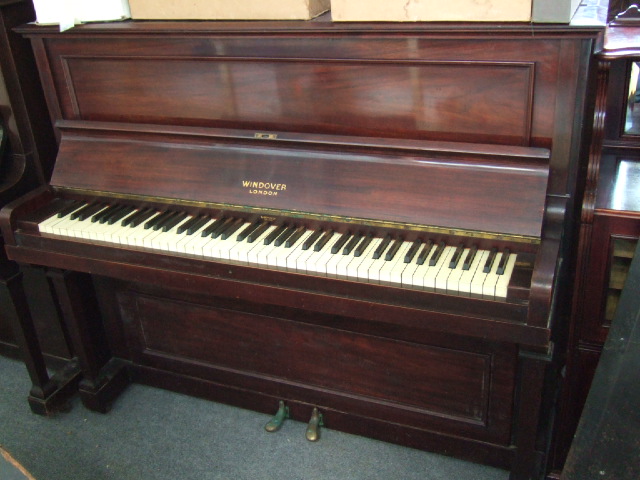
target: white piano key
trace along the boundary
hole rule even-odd
[[[194,252],[189,246],[199,240],[202,240],[202,231],[215,221],[214,219],[208,219],[203,225],[190,235],[186,232],[184,232],[184,237],[180,239],[174,244],[169,246],[169,251],[180,253],[189,254]]]
[[[289,254],[295,249],[295,245],[300,241],[300,238],[305,237],[305,231],[301,236],[294,244],[289,247],[286,246],[286,242],[275,248],[268,254],[267,259],[267,263],[268,265],[277,269],[281,269],[286,267],[286,259]]]
[[[307,258],[306,267],[308,273],[315,273],[326,277],[326,265],[333,255],[331,252],[332,245],[334,245],[340,237],[338,233],[333,232],[327,241],[320,250],[316,252],[315,249],[313,254]]]
[[[424,279],[428,272],[436,268],[435,266],[430,266],[429,264],[431,259],[435,253],[437,249],[437,245],[433,245],[423,264],[419,265],[418,266],[413,273],[410,284],[402,284],[408,286],[409,286],[415,289],[424,289]]]
[[[442,255],[445,258],[439,271],[435,277],[434,288],[436,290],[442,291],[446,291],[448,278],[453,270],[449,266],[451,260],[457,248],[456,246],[446,247],[446,248]]]
[[[124,216],[119,220],[110,225],[110,228],[104,232],[104,241],[110,243],[119,244],[121,243],[120,238],[121,232],[123,228],[127,228],[122,226],[122,222],[126,219],[136,214],[140,210],[133,210]]]
[[[493,297],[495,296],[495,286],[498,280],[499,275],[497,273],[497,269],[502,257],[502,253],[500,251],[496,256],[490,271],[491,272],[487,273],[482,287],[482,296]]]
[[[309,231],[304,231],[300,237],[296,240],[288,247],[284,243],[281,248],[273,258],[274,263],[276,268],[280,270],[286,270],[288,258],[293,254],[298,251],[298,247],[302,245],[305,240],[313,232]]]
[[[307,250],[303,250],[303,246],[305,242],[310,236],[314,234],[314,230],[310,230],[305,232],[301,237],[291,248],[292,251],[286,257],[286,264],[284,267],[287,271],[297,272],[297,265],[299,257],[309,251]]]
[[[255,241],[251,244],[249,244],[253,247],[249,249],[247,253],[247,259],[248,263],[255,265],[259,265],[261,257],[261,252],[266,249],[271,249],[271,245],[264,245],[264,241],[274,230],[279,227],[272,225],[265,230],[261,235],[257,237]]]
[[[212,218],[210,222],[209,222],[198,231],[193,234],[193,238],[184,243],[184,244],[181,248],[185,253],[198,256],[203,256],[203,247],[210,242],[214,240],[210,235],[204,236],[201,234],[217,220]]]
[[[392,260],[386,261],[380,270],[379,279],[380,284],[397,284],[397,282],[401,283],[401,272],[397,266],[400,261],[402,270],[408,265],[404,263],[404,256],[406,252],[411,246],[413,242],[408,241],[404,241],[399,248]]]
[[[373,263],[378,260],[372,258],[375,251],[382,242],[384,238],[374,238],[371,243],[367,249],[362,256],[363,260],[358,266],[356,270],[356,278],[360,280],[366,281],[370,281],[369,271]]]
[[[346,273],[346,277],[350,279],[356,280],[360,279],[359,273],[364,273],[368,274],[368,267],[363,267],[367,269],[361,270],[361,266],[365,263],[369,263],[368,260],[371,260],[377,246],[382,239],[375,239],[374,237],[359,257],[354,257],[353,261],[349,263]]]
[[[335,254],[341,257],[336,264],[336,268],[335,273],[337,278],[346,279],[348,275],[347,272],[349,264],[354,260],[353,251],[347,254],[343,254],[342,251]]]
[[[57,212],[52,215],[38,224],[39,231],[42,233],[53,233],[53,227],[57,224],[64,221],[69,219],[72,214],[87,205],[83,203],[76,206],[78,207],[65,215],[59,217]]]
[[[481,262],[478,266],[471,282],[470,287],[470,294],[476,296],[482,295],[484,280],[486,279],[487,273],[483,272],[484,263],[485,264],[490,253],[489,251],[483,251],[482,254]]]
[[[506,298],[507,296],[509,283],[516,264],[517,254],[511,253],[508,259],[506,264],[504,273],[500,275],[496,283],[495,292],[495,298]]]
[[[169,251],[170,245],[174,245],[180,241],[187,234],[183,233],[178,234],[178,230],[181,225],[186,222],[190,220],[193,216],[188,216],[165,232],[164,231],[159,235],[153,238],[151,242],[152,248],[164,251]]]
[[[478,250],[468,270],[464,271],[460,278],[458,282],[458,292],[467,295],[471,295],[472,283],[477,271],[481,271],[487,256],[489,252],[486,250]]]
[[[446,286],[447,292],[451,293],[455,293],[459,292],[459,283],[460,279],[465,271],[463,268],[464,261],[468,254],[471,248],[465,248],[457,265],[451,272],[447,279]]]
[[[423,280],[423,288],[426,290],[435,291],[436,284],[436,280],[439,273],[448,258],[450,259],[451,256],[456,247],[450,246],[446,246],[440,256],[435,265],[431,266],[425,273]]]
[[[303,273],[307,273],[307,261],[314,253],[313,246],[310,246],[307,250],[303,250],[296,260],[296,265],[295,267],[297,272]]]

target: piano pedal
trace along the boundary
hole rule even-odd
[[[322,414],[318,411],[317,407],[314,407],[310,421],[306,430],[306,438],[308,441],[315,442],[319,440],[320,435],[320,431],[319,427],[323,425],[323,419]]]
[[[281,428],[283,423],[285,419],[289,417],[289,408],[285,405],[284,401],[280,400],[279,403],[279,408],[277,412],[273,418],[265,425],[265,430],[270,433],[277,432]]]

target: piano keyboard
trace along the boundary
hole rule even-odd
[[[208,259],[222,259],[249,265],[370,283],[493,298],[506,298],[510,279],[518,256],[508,250],[480,250],[473,246],[434,243],[430,240],[405,241],[399,237],[377,237],[372,234],[350,233],[339,233],[329,230],[309,230],[294,224],[275,224],[260,220],[250,222],[231,216],[213,217],[169,210],[165,211],[123,205],[74,201],[67,204],[38,225],[41,233],[135,247],[193,255]]]

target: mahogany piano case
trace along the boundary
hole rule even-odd
[[[61,146],[51,184],[2,210],[2,226],[11,259],[46,270],[73,340],[83,379],[79,389],[86,406],[104,412],[130,379],[261,411],[311,422],[311,439],[320,425],[511,469],[513,478],[527,478],[544,467],[545,375],[552,371],[555,308],[565,289],[555,286],[565,273],[566,237],[570,233],[593,42],[599,29],[561,26],[334,24],[326,16],[310,22],[126,23],[81,26],[66,32],[31,25],[21,31],[31,39]]]

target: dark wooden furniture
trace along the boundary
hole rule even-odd
[[[6,138],[6,148],[0,160],[0,206],[49,181],[57,150],[57,146],[30,42],[11,30],[36,18],[31,1],[15,0],[0,0],[0,112]],[[71,357],[70,344],[61,325],[58,311],[46,276],[39,270],[24,268],[20,271],[17,265],[6,257],[4,250],[4,237],[0,239],[0,354],[18,357],[21,351],[35,385],[30,394],[32,409],[44,413],[60,407],[77,387],[80,371],[67,365]],[[49,366],[60,368],[63,373],[50,380],[45,363],[45,357]]]
[[[1,221],[10,259],[46,270],[84,375],[79,391],[87,407],[105,412],[130,379],[262,411],[274,413],[281,401],[291,417],[334,428],[508,468],[513,479],[535,478],[543,471],[548,398],[554,391],[544,386],[557,370],[552,340],[562,319],[554,305],[563,304],[581,152],[588,144],[581,128],[590,111],[591,56],[600,27],[504,25],[334,24],[327,15],[310,22],[133,22],[81,26],[60,34],[55,28],[27,26],[21,30],[32,42],[60,147],[51,183],[3,209]],[[426,290],[266,267],[110,243],[106,241],[65,237],[39,224],[75,201],[134,207],[299,226],[416,241],[512,250],[518,260],[505,298],[457,293],[442,287]]]
[[[4,128],[6,147],[0,162],[0,206],[5,204],[32,189],[47,182],[53,168],[57,147],[43,92],[30,43],[20,35],[13,32],[13,28],[36,18],[31,2],[22,0],[1,0],[0,5],[0,120]],[[16,312],[11,298],[22,288],[23,280],[29,293],[29,303],[45,353],[53,362],[57,358],[69,358],[70,354],[62,332],[57,327],[58,323],[45,279],[36,272],[26,271],[21,275],[15,263],[8,261],[4,253],[4,241],[0,239],[2,246],[0,257],[0,353],[17,357],[19,353],[16,339],[11,326],[13,316],[26,314]]]
[[[597,367],[576,434],[561,477],[565,480],[579,480],[587,478],[600,478],[614,480],[634,480],[640,476],[640,464],[636,461],[640,454],[640,418],[637,407],[640,400],[640,385],[637,380],[637,373],[640,367],[640,298],[638,294],[640,287],[640,244],[637,244],[615,315]]]
[[[636,7],[632,7],[609,24],[599,56],[599,88],[596,104],[594,135],[589,160],[580,229],[573,308],[567,363],[566,380],[560,402],[560,424],[553,451],[554,479],[558,477],[567,454],[606,339],[617,308],[619,298],[640,233],[640,137],[634,131],[634,96],[630,95],[632,68],[640,58],[640,16]]]

